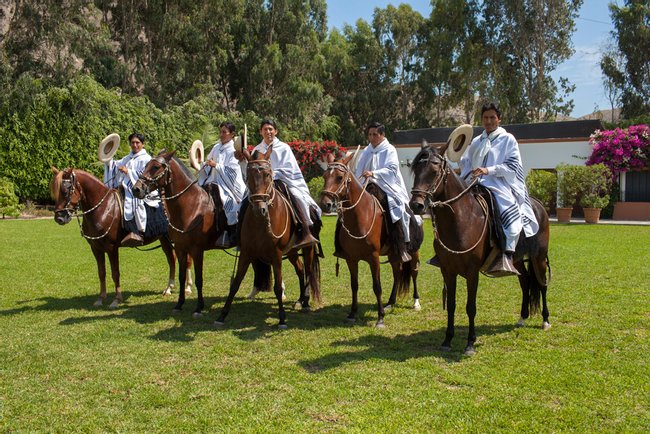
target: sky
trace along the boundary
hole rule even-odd
[[[600,57],[603,47],[614,38],[609,33],[614,29],[609,12],[608,5],[612,0],[585,0],[582,5],[576,23],[576,29],[572,37],[572,41],[575,52],[571,58],[559,65],[551,75],[557,82],[560,77],[566,77],[577,88],[570,96],[574,101],[574,109],[570,116],[575,118],[592,113],[596,109],[611,109],[610,104],[607,99],[602,84],[602,77],[599,65]],[[402,3],[408,3],[425,17],[429,17],[431,11],[430,0],[395,1],[385,0],[327,0],[328,27],[341,29],[345,23],[353,25],[360,18],[370,23],[372,19],[373,12],[376,7],[383,8],[390,4],[396,6]],[[612,2],[621,4],[621,0]]]

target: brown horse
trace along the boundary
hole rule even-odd
[[[168,152],[162,151],[159,155],[149,161],[133,188],[134,197],[143,198],[152,191],[158,190],[169,224],[169,233],[180,262],[179,280],[182,286],[185,280],[186,258],[192,258],[194,262],[195,280],[198,301],[193,316],[200,317],[205,306],[202,290],[203,286],[203,267],[204,251],[216,248],[215,243],[220,230],[217,216],[220,210],[215,211],[215,205],[210,194],[198,185],[195,177],[184,164],[174,156],[175,151]],[[180,292],[174,312],[180,312],[185,301],[185,294]],[[256,276],[255,286],[263,288],[270,286],[267,282],[260,282]]]
[[[466,355],[474,355],[476,300],[480,270],[491,252],[488,208],[480,196],[451,169],[444,155],[446,147],[438,149],[425,143],[413,163],[412,169],[415,176],[410,205],[413,211],[420,215],[430,210],[435,233],[434,248],[440,262],[446,290],[446,301],[448,312],[447,330],[441,349],[447,351],[451,349],[451,343],[454,333],[454,315],[456,304],[456,280],[459,275],[466,279],[468,293],[466,311],[469,318],[468,342],[465,351]],[[519,281],[522,291],[521,315],[518,325],[522,327],[531,310],[532,314],[539,310],[540,294],[543,302],[542,312],[544,329],[550,328],[546,296],[547,286],[550,279],[550,267],[548,256],[550,229],[548,216],[539,201],[531,201],[539,226],[538,234],[529,238],[520,235],[514,258],[514,266],[520,274]],[[529,267],[525,267],[525,260],[529,261]],[[549,273],[547,281],[547,268]]]
[[[320,204],[325,212],[331,212],[336,209],[341,230],[338,231],[338,241],[350,272],[352,296],[352,305],[348,320],[355,322],[358,306],[358,263],[362,260],[369,264],[373,282],[373,290],[377,299],[378,315],[376,327],[384,327],[384,317],[385,309],[381,299],[382,291],[380,277],[380,256],[389,253],[388,233],[386,225],[383,224],[384,212],[377,198],[367,192],[352,173],[348,165],[354,154],[337,161],[331,154],[328,158],[328,166],[324,173],[325,184],[322,191]],[[417,281],[419,258],[419,245],[422,239],[420,226],[414,225],[419,229],[420,235],[413,233],[412,239],[419,238],[416,248],[409,250],[412,258],[410,262],[402,263],[399,259],[399,255],[389,255],[393,276],[393,288],[386,308],[395,304],[397,295],[402,295],[409,291],[411,278],[413,282],[414,309],[419,310],[420,306],[417,288]],[[344,207],[344,203],[351,205]]]
[[[309,303],[310,293],[316,302],[320,302],[320,267],[317,244],[302,249],[303,263],[300,259],[298,250],[293,248],[297,235],[297,225],[294,221],[290,202],[276,187],[273,180],[273,170],[269,161],[272,151],[271,146],[265,154],[254,153],[252,158],[246,151],[244,154],[248,160],[246,181],[249,193],[248,199],[251,205],[241,218],[240,257],[235,277],[231,283],[228,297],[215,325],[222,326],[230,310],[231,305],[250,264],[259,261],[272,266],[274,281],[274,290],[279,306],[279,328],[283,329],[287,328],[285,310],[283,306],[282,259],[285,254],[293,266],[299,278],[300,296],[294,307],[306,311],[310,309]]]
[[[117,190],[108,187],[93,175],[80,169],[67,168],[60,171],[53,167],[54,176],[50,183],[51,196],[55,202],[55,221],[62,226],[69,223],[74,215],[84,217],[80,223],[81,235],[86,239],[90,246],[96,261],[100,283],[100,296],[93,306],[101,306],[107,297],[106,286],[106,275],[105,254],[109,258],[112,277],[115,287],[115,298],[109,307],[116,308],[123,300],[120,283],[119,258],[119,251],[120,243],[126,232],[122,228],[122,211]],[[158,240],[166,256],[169,267],[169,282],[164,294],[170,292],[174,286],[175,278],[175,256],[171,242],[166,235],[145,239],[143,243],[148,244]],[[189,285],[186,290],[190,289]]]

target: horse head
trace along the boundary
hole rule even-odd
[[[270,162],[270,158],[272,151],[272,146],[269,146],[267,152],[263,154],[257,151],[251,156],[247,153],[244,154],[248,161],[246,171],[247,175],[246,182],[249,192],[249,200],[253,206],[253,210],[264,216],[268,216],[268,208],[273,198],[274,193],[273,174],[273,170]]]
[[[335,160],[333,154],[329,154],[327,157],[328,166],[323,175],[324,179],[324,186],[321,192],[321,197],[319,205],[324,212],[329,213],[333,212],[336,208],[343,200],[347,200],[349,195],[348,186],[352,175],[349,163],[354,156],[354,152],[346,157]]]
[[[423,142],[421,151],[416,156],[413,161],[411,168],[414,176],[414,183],[411,192],[411,199],[408,205],[416,215],[423,215],[427,210],[435,199],[440,196],[443,192],[445,181],[450,171],[447,160],[444,155],[447,147],[439,148]]]
[[[77,182],[75,173],[72,168],[67,168],[60,171],[54,167],[51,168],[54,175],[50,185],[51,196],[55,203],[54,219],[59,225],[64,225],[70,222],[73,214],[79,207],[79,203],[81,199],[81,189]]]
[[[170,162],[176,151],[167,152],[163,150],[155,157],[148,162],[138,180],[132,188],[132,192],[135,197],[142,199],[148,194],[165,186],[171,182],[171,173]]]

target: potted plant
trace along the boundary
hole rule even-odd
[[[526,185],[530,196],[541,201],[548,213],[550,212],[557,196],[557,175],[552,172],[544,170],[531,170],[526,178]]]
[[[609,193],[611,188],[612,182],[609,169],[603,164],[596,164],[583,167],[580,175],[581,181],[581,186],[580,190],[581,194],[580,203],[583,208],[586,223],[598,223],[600,215],[601,209],[607,206],[610,198]]]
[[[556,211],[558,222],[563,223],[569,223],[571,217],[573,206],[576,200],[577,195],[580,190],[580,185],[579,166],[570,165],[562,163],[556,167],[557,175],[557,194],[558,204]]]

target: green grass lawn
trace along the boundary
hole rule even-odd
[[[543,333],[539,314],[528,321],[526,328],[515,328],[521,297],[516,278],[481,279],[478,297],[476,356],[469,358],[462,355],[467,333],[464,281],[460,280],[456,335],[451,353],[438,352],[446,328],[446,313],[441,306],[441,278],[439,270],[423,264],[419,281],[423,310],[413,311],[408,296],[386,317],[386,329],[375,329],[376,311],[367,265],[362,267],[359,322],[351,327],[345,322],[351,300],[347,268],[342,263],[340,277],[335,277],[332,253],[334,220],[327,217],[322,235],[327,256],[322,263],[323,306],[308,315],[288,309],[288,331],[277,330],[277,306],[270,292],[253,301],[244,300],[253,283],[249,272],[222,330],[212,325],[226,298],[233,258],[220,251],[207,252],[205,280],[206,313],[201,319],[191,319],[197,296],[191,294],[181,314],[171,315],[177,296],[161,297],[167,278],[163,253],[122,249],[122,287],[127,301],[117,310],[91,307],[99,292],[95,261],[75,222],[61,228],[51,220],[0,222],[0,432],[138,431],[145,432],[311,432],[334,431],[371,432],[557,432],[650,432],[650,332],[650,227],[592,225],[552,225],[551,238],[553,281],[548,291],[552,330]],[[297,281],[289,263],[285,264],[285,278],[290,302],[297,298]],[[431,257],[432,228],[427,220],[423,259]],[[384,301],[391,286],[389,266],[383,265]]]

